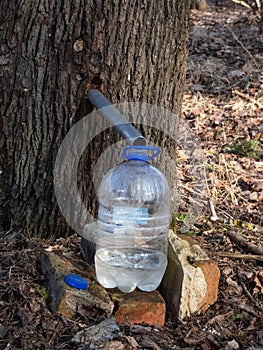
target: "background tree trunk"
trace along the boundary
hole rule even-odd
[[[53,187],[53,174],[54,164],[59,146],[64,137],[73,125],[92,109],[85,99],[85,95],[90,88],[98,88],[114,103],[128,101],[142,101],[167,108],[180,115],[183,96],[190,6],[190,0],[135,1],[89,0],[3,0],[1,4],[0,63],[1,134],[0,143],[1,157],[0,222],[3,229],[18,228],[26,229],[29,235],[64,235],[71,232],[57,205]],[[99,155],[101,147],[90,147],[88,155],[92,161]],[[87,206],[94,210],[94,193],[87,198]],[[102,147],[102,139],[95,141]]]

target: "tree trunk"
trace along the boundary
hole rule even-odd
[[[92,109],[84,97],[90,88],[98,88],[114,103],[128,101],[141,101],[164,107],[179,115],[183,96],[190,6],[190,0],[135,1],[89,0],[2,0],[1,5],[0,63],[1,135],[0,148],[1,152],[0,223],[3,229],[25,229],[28,235],[56,236],[69,234],[70,228],[59,211],[54,191],[53,178],[54,164],[60,144],[67,133],[73,125]],[[87,153],[92,163],[99,155],[103,147],[103,137],[95,141],[99,147],[89,146]],[[86,205],[94,211],[94,194],[90,186]]]

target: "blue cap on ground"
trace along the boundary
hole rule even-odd
[[[81,277],[81,276],[74,274],[69,274],[65,277],[64,281],[69,285],[74,288],[82,290],[85,290],[88,286],[88,281]]]

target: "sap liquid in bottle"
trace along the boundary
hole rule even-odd
[[[169,226],[171,193],[167,181],[163,174],[147,162],[160,153],[161,149],[148,146],[130,146],[125,148],[122,155],[127,161],[110,170],[104,177],[100,185],[98,194],[99,204],[95,261],[95,266],[97,278],[100,284],[107,288],[117,287],[124,292],[131,292],[137,287],[144,291],[151,291],[157,288],[161,281],[167,265],[167,239]],[[150,157],[146,156],[150,152],[152,153]]]

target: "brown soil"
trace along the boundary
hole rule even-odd
[[[115,338],[128,349],[227,349],[263,349],[263,261],[262,243],[263,169],[262,144],[263,106],[263,36],[258,33],[258,26],[252,13],[246,8],[221,0],[217,6],[211,0],[209,10],[202,12],[192,10],[192,23],[190,41],[186,91],[183,109],[185,121],[200,140],[207,159],[207,192],[214,205],[218,220],[214,221],[209,220],[209,211],[198,218],[187,234],[192,235],[219,265],[221,272],[218,300],[204,315],[195,315],[183,321],[176,320],[168,315],[166,326],[162,329],[145,326],[129,326],[120,325],[121,331]],[[29,240],[21,234],[10,231],[0,238],[1,253],[0,258],[0,349],[94,349],[91,344],[81,348],[70,341],[77,332],[87,326],[98,323],[96,319],[80,313],[73,319],[67,319],[60,315],[50,313],[46,303],[48,297],[38,270],[38,261],[44,249],[51,245],[64,253],[80,257],[80,239],[76,236],[61,239],[51,242],[36,240]],[[187,168],[187,157],[183,158],[179,166],[186,195],[191,180],[184,176]],[[179,230],[185,218],[183,211],[175,218],[174,227]]]

